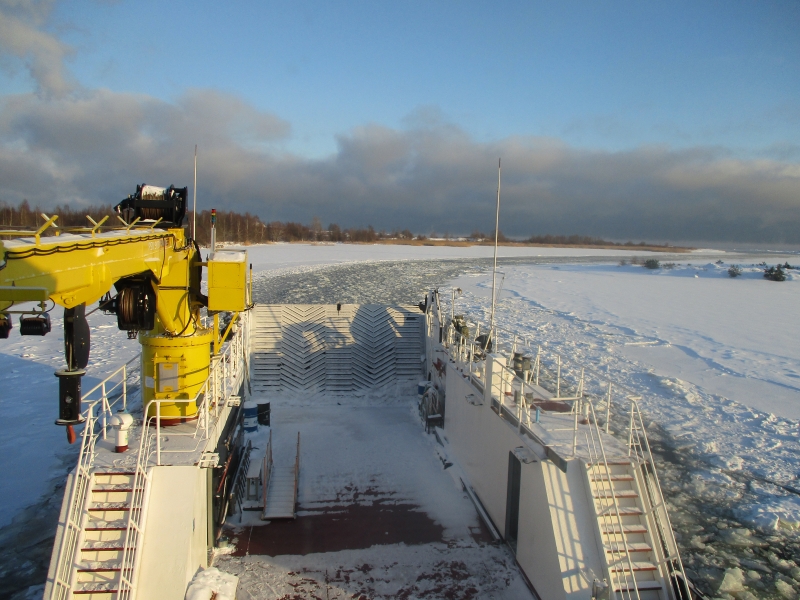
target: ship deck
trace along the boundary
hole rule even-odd
[[[457,597],[532,598],[508,548],[492,538],[437,445],[435,436],[427,435],[416,412],[417,399],[415,385],[397,383],[381,389],[340,396],[287,392],[271,395],[273,455],[275,465],[294,459],[298,431],[301,437],[298,509],[296,520],[261,522],[258,512],[244,512],[240,523],[238,514],[230,518],[226,533],[231,539],[230,555],[217,555],[214,565],[240,577],[240,586],[251,598],[302,597],[346,598],[359,597]],[[265,445],[264,434],[250,434],[255,448]]]

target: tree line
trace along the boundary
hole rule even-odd
[[[344,242],[367,243],[386,240],[421,241],[438,237],[434,231],[428,235],[415,234],[408,229],[376,230],[373,226],[344,228],[334,222],[324,228],[320,219],[315,217],[309,225],[298,222],[264,221],[257,215],[232,211],[217,210],[216,216],[217,241],[246,244],[277,242]],[[105,216],[110,216],[104,226],[119,226],[113,207],[108,205],[74,208],[60,204],[47,215],[58,214],[57,226],[66,228],[90,226],[87,215],[98,222]],[[533,235],[526,239],[511,239],[499,231],[497,236],[500,243],[520,243],[552,245],[599,246],[647,246],[645,242],[635,243],[631,241],[620,243],[582,235]],[[24,199],[17,207],[0,200],[0,228],[13,229],[30,229],[38,227],[44,223],[43,210],[32,206]],[[210,245],[211,231],[211,210],[203,210],[197,214],[195,240],[202,246]],[[465,240],[476,243],[494,243],[494,230],[487,234],[475,229]],[[193,222],[193,214],[189,210],[184,222],[190,235]],[[443,239],[454,239],[448,234],[444,234]],[[44,235],[54,233],[52,229]]]

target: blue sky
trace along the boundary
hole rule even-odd
[[[514,169],[514,148],[525,147],[518,161],[520,182],[536,171],[540,185],[564,192],[555,196],[569,206],[589,201],[556,177],[548,183],[540,170],[526,171],[531,147],[554,146],[567,153],[568,168],[598,169],[589,157],[640,159],[655,152],[665,153],[661,165],[674,161],[711,168],[701,196],[687,197],[696,184],[671,187],[677,206],[709,201],[707,188],[734,159],[737,177],[748,171],[752,186],[765,177],[760,161],[768,161],[771,187],[764,208],[787,205],[786,176],[795,184],[800,155],[800,2],[403,2],[235,2],[32,2],[38,9],[20,13],[11,0],[0,1],[0,8],[53,40],[54,50],[44,59],[21,43],[0,45],[0,87],[6,98],[37,97],[36,110],[69,118],[88,97],[113,94],[103,105],[133,101],[158,115],[173,109],[190,120],[186,94],[222,95],[240,108],[223,107],[215,100],[220,115],[249,110],[284,124],[269,135],[253,135],[246,119],[226,133],[233,148],[269,162],[304,163],[310,171],[341,174],[351,144],[379,144],[358,156],[394,155],[388,146],[406,148],[400,173],[424,170],[417,162],[435,147],[448,146],[448,159],[462,151],[490,155],[506,152]],[[33,134],[16,128],[0,137],[10,149],[29,144]],[[149,116],[130,130],[160,142],[156,127],[163,119]],[[302,194],[298,220],[315,212],[308,187],[285,194]],[[75,201],[91,201],[104,190],[78,185],[73,194]],[[47,62],[67,82],[50,88],[41,74]],[[616,161],[609,178],[620,168],[621,188],[631,189],[630,167]],[[271,199],[251,200],[253,185],[238,195],[255,211]],[[13,200],[26,190],[0,188],[0,199]],[[713,202],[725,202],[725,189],[712,192]],[[379,160],[383,178],[398,178]],[[667,203],[670,190],[657,189],[653,193]],[[642,174],[656,184],[670,177]],[[370,197],[387,191],[380,188],[360,192]],[[405,185],[405,194],[419,193],[420,187]],[[520,203],[535,190],[520,191]],[[289,219],[289,208],[273,213]],[[392,190],[400,204],[404,190]],[[233,189],[220,182],[217,192]],[[328,219],[332,210],[316,210]]]
[[[293,124],[292,149],[309,156],[334,152],[336,135],[369,121],[399,128],[414,109],[432,107],[482,141],[517,135],[549,135],[580,146],[616,149],[661,142],[676,146],[720,144],[742,153],[758,152],[775,143],[800,139],[800,116],[795,112],[800,94],[800,5],[796,2],[570,2],[558,3],[356,2],[230,3],[208,2],[99,2],[60,3],[52,18],[52,30],[77,49],[68,66],[84,86],[150,94],[168,101],[192,86],[234,92],[261,109],[272,111]]]

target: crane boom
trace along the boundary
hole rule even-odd
[[[218,283],[208,286],[215,294],[211,307],[215,310],[242,310],[247,304],[244,266],[247,254],[241,252],[217,262],[202,263],[198,248],[179,225],[184,215],[172,210],[173,220],[166,229],[157,229],[160,219],[146,225],[128,224],[121,228],[101,231],[100,223],[78,231],[47,237],[40,235],[58,219],[44,215],[48,222],[36,232],[10,232],[16,237],[0,241],[0,337],[7,337],[12,325],[12,314],[20,312],[20,332],[24,335],[44,335],[50,331],[50,311],[56,304],[64,307],[66,370],[59,371],[59,418],[55,423],[69,426],[81,422],[80,379],[85,372],[89,355],[89,331],[85,316],[85,305],[100,301],[100,308],[117,315],[118,326],[132,337],[137,336],[142,346],[143,405],[150,416],[157,410],[162,420],[189,420],[197,418],[197,405],[193,401],[208,377],[212,347],[217,347],[218,330],[202,325],[199,310],[210,303],[200,290],[203,266],[216,267]],[[155,210],[146,205],[145,193],[155,188],[143,184],[129,200],[127,208],[131,210]],[[38,308],[30,308],[30,302],[38,303]]]

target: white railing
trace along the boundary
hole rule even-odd
[[[601,432],[626,437],[627,455],[638,472],[644,493],[640,495],[651,523],[659,568],[664,575],[669,597],[681,600],[690,598],[686,577],[657,473],[638,402],[641,398],[600,372],[576,363],[564,356],[535,345],[531,339],[504,331],[505,343],[512,352],[528,355],[531,367],[519,375],[511,368],[497,360],[491,360],[491,373],[487,368],[487,360],[476,361],[483,351],[476,343],[479,327],[467,337],[463,335],[448,322],[442,341],[450,357],[473,383],[480,382],[481,387],[489,386],[491,398],[496,401],[499,416],[513,416],[521,433],[526,424],[528,433],[535,437],[529,426],[540,421],[540,414],[549,412],[537,404],[553,401],[570,405],[571,427],[549,431],[572,431],[572,455],[576,457],[580,425],[587,426],[593,438],[586,441],[590,464],[596,463],[610,475],[610,470]],[[620,575],[626,588],[634,590],[636,599],[639,593],[623,571]],[[615,511],[614,517],[621,528],[621,518],[618,506],[608,506]],[[594,406],[601,405],[603,428]],[[494,349],[499,345],[496,330],[492,337]],[[633,578],[633,565],[628,565]],[[621,400],[614,400],[615,393]]]
[[[591,489],[593,475],[597,476],[594,481],[600,489],[597,499],[600,505],[598,516],[599,533],[602,541],[602,527],[606,527],[609,538],[609,547],[613,556],[618,557],[623,556],[628,568],[615,571],[611,570],[606,552],[601,553],[608,582],[611,584],[612,593],[616,594],[617,587],[621,588],[621,596],[630,600],[635,597],[640,600],[640,595],[636,584],[634,567],[629,546],[625,537],[625,529],[620,510],[620,506],[615,495],[610,465],[592,403],[587,403],[590,413],[590,421],[594,426],[588,428],[588,433],[584,432],[586,437],[586,444],[589,454],[587,478]],[[631,468],[637,468],[634,463]]]
[[[670,591],[677,600],[691,600],[691,593],[688,586],[688,581],[674,534],[673,529],[655,465],[655,461],[647,438],[640,409],[636,398],[633,398],[630,405],[629,450],[632,457],[640,465],[638,474],[641,482],[642,498],[650,510],[653,526],[657,535],[658,553],[662,558],[660,566],[665,567],[670,581]]]
[[[162,464],[162,454],[179,454],[196,453],[213,437],[219,424],[219,418],[227,406],[231,396],[237,395],[244,379],[245,355],[247,347],[249,324],[249,313],[241,313],[233,335],[218,355],[212,358],[209,376],[194,399],[156,399],[149,401],[145,407],[132,496],[120,570],[120,580],[118,600],[129,600],[134,592],[140,557],[138,549],[144,530],[145,505],[146,498],[145,489],[150,480],[149,468]],[[161,404],[196,404],[198,417],[191,431],[181,432],[170,429],[170,438],[188,437],[197,441],[190,448],[166,450],[162,448],[161,417]],[[151,406],[155,406],[154,415],[149,417]]]
[[[86,503],[90,500],[89,487],[92,476],[91,470],[93,465],[95,444],[98,437],[106,438],[108,422],[113,413],[112,409],[119,404],[125,409],[132,400],[131,391],[137,398],[140,373],[138,365],[140,359],[138,355],[113,372],[83,395],[82,402],[87,408],[81,413],[85,420],[77,464],[70,486],[63,532],[57,553],[52,586],[51,598],[55,600],[65,600],[69,597],[72,587],[77,546],[80,537],[82,517]]]

